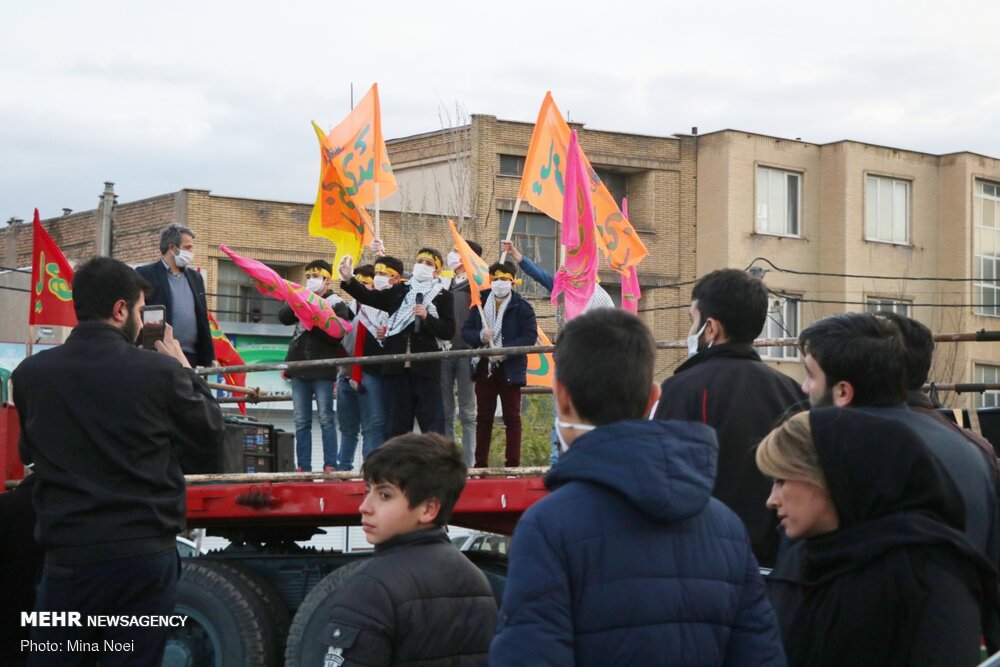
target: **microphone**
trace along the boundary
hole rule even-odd
[[[420,317],[414,317],[414,324],[413,333],[418,335],[420,334],[422,321]],[[424,293],[417,293],[415,296],[415,301],[416,305],[422,305],[424,298]]]

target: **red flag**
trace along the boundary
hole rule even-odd
[[[228,338],[221,329],[210,311],[208,317],[215,356],[220,366],[241,366],[246,364]],[[246,387],[246,373],[223,373],[226,383],[233,386]],[[245,403],[238,403],[238,408],[243,415],[247,415]]]
[[[72,297],[71,283],[73,275],[73,271],[60,249],[41,226],[38,208],[34,210],[33,230],[32,272],[31,276],[32,288],[28,324],[35,325],[75,326],[77,322]]]

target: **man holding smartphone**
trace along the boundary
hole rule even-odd
[[[211,367],[215,358],[209,323],[204,280],[200,273],[192,268],[194,257],[194,232],[189,228],[176,224],[172,224],[161,231],[160,245],[161,259],[150,264],[139,266],[135,270],[152,286],[146,304],[164,306],[166,323],[172,326],[174,336],[192,366]]]
[[[79,323],[64,344],[21,361],[12,376],[15,402],[21,425],[20,456],[38,478],[32,499],[37,516],[35,536],[46,556],[35,607],[38,612],[79,612],[83,619],[94,616],[164,616],[174,614],[179,563],[174,538],[185,526],[185,473],[213,472],[199,466],[218,457],[224,433],[223,414],[203,379],[195,374],[168,325],[153,352],[136,348],[147,282],[123,262],[99,256],[78,267],[73,278],[74,307]],[[66,652],[69,640],[132,642],[133,650],[126,655],[94,655],[102,663],[153,665],[161,662],[169,628],[136,626],[91,627],[85,622],[79,626],[31,627],[32,641],[60,647],[59,651],[31,653],[31,665],[65,665],[79,658]],[[192,464],[182,470],[181,459]]]

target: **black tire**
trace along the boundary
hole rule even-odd
[[[264,613],[265,639],[269,638],[267,649],[267,665],[281,667],[287,634],[291,623],[291,614],[284,600],[274,586],[253,570],[219,559],[206,559],[201,562],[226,572],[250,590],[262,606]]]
[[[178,586],[175,613],[189,617],[184,627],[172,631],[168,639],[163,662],[164,667],[228,667],[232,665],[251,667],[268,667],[268,658],[273,656],[273,643],[265,639],[266,614],[263,605],[246,585],[242,583],[230,572],[198,558],[184,561]],[[271,645],[271,656],[269,656],[267,643]]]
[[[362,566],[368,559],[362,559],[342,566],[329,574],[317,583],[301,603],[293,619],[288,635],[285,653],[285,667],[298,667],[323,664],[328,647],[313,638],[324,629],[329,621],[325,614],[328,610],[326,603],[334,591],[338,588]]]

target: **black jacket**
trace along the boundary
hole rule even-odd
[[[185,524],[185,473],[210,472],[220,454],[224,431],[222,411],[202,379],[165,354],[135,348],[117,327],[97,322],[79,323],[64,344],[21,361],[12,376],[15,401],[21,425],[20,454],[25,464],[33,463],[37,479],[33,500],[38,517],[35,535],[49,559],[59,562],[90,562],[154,552],[171,545]],[[182,472],[181,460],[191,463]]]
[[[200,273],[192,269],[185,269],[183,272],[194,295],[197,329],[197,339],[195,347],[197,358],[197,365],[207,367],[211,365],[215,358],[214,349],[208,319],[208,313],[204,280]],[[169,270],[161,259],[152,263],[137,267],[136,271],[152,285],[152,291],[146,298],[146,305],[165,305],[165,319],[168,324],[172,324],[172,297],[168,280]]]
[[[469,282],[463,273],[461,281],[457,277],[452,281],[449,291],[453,296],[456,327],[455,334],[452,339],[452,349],[469,349],[462,335],[462,330],[465,322],[470,314],[471,296],[471,290]]]
[[[26,655],[21,651],[20,642],[29,639],[29,627],[21,627],[20,612],[33,610],[35,599],[35,586],[45,555],[34,539],[35,514],[31,498],[37,475],[30,475],[12,490],[7,492],[0,491],[0,561],[3,565],[0,569],[0,665],[23,665]]]
[[[317,640],[342,649],[346,665],[380,667],[392,665],[453,666],[486,665],[490,641],[493,637],[497,614],[496,604],[485,575],[450,542],[443,528],[434,528],[396,537],[377,547],[374,555],[334,593],[331,621]]]
[[[453,298],[448,290],[442,289],[433,301],[438,313],[436,317],[429,315],[423,320],[419,334],[414,334],[414,327],[412,323],[399,333],[384,340],[381,353],[385,355],[402,354],[407,352],[407,343],[411,353],[440,351],[437,339],[448,341],[455,335],[455,324]],[[362,304],[372,306],[386,312],[391,315],[401,306],[410,287],[404,283],[399,283],[387,289],[370,291],[353,278],[348,282],[341,282],[341,288]],[[412,362],[410,369],[413,374],[436,380],[440,379],[440,360]],[[398,375],[403,373],[405,369],[403,362],[381,364],[380,372],[384,375]]]
[[[777,553],[778,541],[776,514],[764,506],[772,484],[755,466],[754,449],[761,439],[780,423],[782,417],[791,409],[805,406],[806,398],[795,381],[765,364],[750,345],[724,344],[702,350],[679,366],[674,375],[663,382],[661,398],[654,416],[659,419],[678,419],[702,422],[716,429],[719,445],[718,470],[713,493],[742,519],[748,530],[755,555],[762,566],[772,567]]]
[[[328,359],[348,356],[340,339],[333,338],[317,327],[309,330],[299,327],[289,346],[285,361],[299,361]],[[286,375],[290,378],[298,378],[310,380],[326,378],[335,379],[339,370],[336,366],[322,368],[295,370],[287,370]],[[280,322],[286,325],[298,324],[299,320],[291,306],[284,304],[279,309],[277,315]],[[353,317],[347,305],[340,301],[333,308],[337,316],[350,323]],[[331,293],[326,293],[325,298]]]

